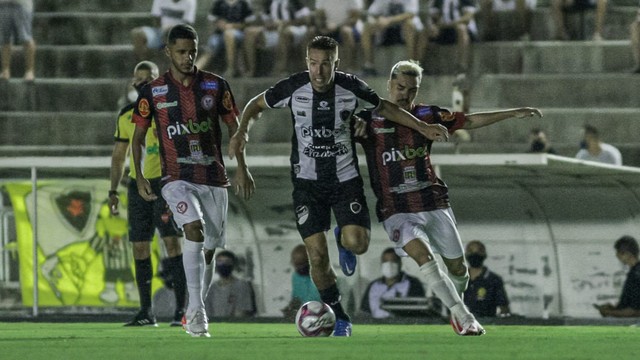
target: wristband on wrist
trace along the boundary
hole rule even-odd
[[[114,190],[109,190],[108,195],[109,193],[109,197],[114,196],[114,195],[117,196],[119,195],[118,191]]]

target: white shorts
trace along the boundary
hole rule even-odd
[[[179,180],[170,182],[162,188],[162,195],[171,209],[176,224],[181,228],[186,224],[196,221],[202,221],[205,239],[204,246],[207,249],[224,248],[226,241],[226,226],[228,206],[228,194],[226,188],[217,187],[191,183],[186,181]]]
[[[388,235],[390,240],[394,243],[396,252],[400,256],[408,256],[402,248],[410,241],[417,238],[425,241],[433,253],[438,253],[443,257],[449,259],[459,258],[463,256],[463,249],[461,239],[456,227],[455,217],[451,208],[416,213],[407,213],[395,214],[383,222],[383,226]]]

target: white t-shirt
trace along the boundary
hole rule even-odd
[[[600,144],[602,152],[596,156],[590,154],[587,149],[580,149],[576,155],[576,158],[582,160],[594,161],[608,164],[617,165],[622,165],[622,157],[620,151],[615,147],[609,144],[602,143]]]
[[[179,24],[191,24],[195,23],[196,5],[196,0],[181,0],[177,1],[171,0],[154,0],[152,7],[151,14],[155,17],[159,17],[161,20],[161,29],[165,30]]]

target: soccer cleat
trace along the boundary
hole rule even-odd
[[[356,255],[352,252],[343,247],[341,243],[341,232],[339,227],[334,228],[334,232],[339,253],[339,262],[343,273],[347,276],[352,276],[355,272],[357,261]]]
[[[208,323],[206,315],[204,309],[201,309],[192,314],[187,314],[185,317],[186,321],[183,326],[186,332],[193,337],[210,337],[208,330]]]
[[[184,325],[186,322],[186,320],[184,316],[184,311],[182,310],[176,310],[174,314],[174,318],[170,324],[171,327],[177,327],[182,326],[184,329]]]
[[[343,336],[347,337],[351,336],[352,330],[352,326],[351,322],[345,320],[339,319],[337,319],[335,325],[334,329],[333,336]]]
[[[452,314],[451,317],[450,322],[454,330],[458,335],[463,336],[480,336],[485,334],[485,330],[478,322],[472,314],[467,314],[462,316],[461,320],[458,320],[456,316]]]
[[[157,327],[157,322],[155,317],[146,310],[140,310],[132,320],[124,324],[124,326],[150,326]]]

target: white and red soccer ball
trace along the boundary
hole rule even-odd
[[[302,336],[309,337],[323,337],[330,336],[333,332],[336,320],[333,310],[325,303],[317,301],[309,301],[300,307],[296,314],[295,322],[297,329]]]

